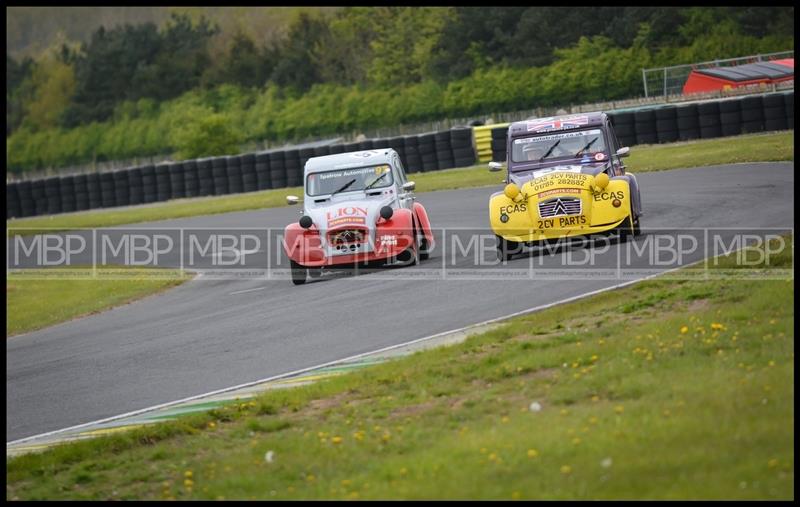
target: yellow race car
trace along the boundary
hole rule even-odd
[[[521,251],[523,245],[532,246],[561,238],[602,234],[618,234],[622,241],[640,233],[641,197],[635,176],[626,170],[621,158],[629,156],[629,147],[620,147],[607,113],[595,112],[514,122],[509,127],[507,138],[507,176],[504,190],[491,195],[489,206],[491,228],[497,237],[498,258],[504,260]],[[489,165],[491,171],[503,170],[503,165],[492,161]]]

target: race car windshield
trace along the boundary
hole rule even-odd
[[[329,195],[347,186],[344,191],[348,192],[387,187],[393,184],[391,169],[387,163],[381,165],[308,173],[306,183],[306,191],[309,196]],[[347,185],[352,180],[353,182]]]
[[[604,137],[601,129],[588,129],[590,130],[573,131],[550,134],[541,134],[533,136],[515,139],[512,145],[512,161],[516,163],[529,162],[545,162],[549,163],[555,160],[566,161],[601,161],[606,159],[606,147]]]

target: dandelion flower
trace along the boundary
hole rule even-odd
[[[516,500],[520,498],[520,492],[516,491],[514,491],[511,496],[512,498],[512,499]]]
[[[774,468],[778,466],[778,460],[774,458],[768,461],[768,464],[769,468]]]
[[[338,436],[336,436],[332,438],[331,441],[333,444],[340,444],[342,441],[342,437]]]
[[[560,472],[565,475],[570,474],[572,471],[571,467],[568,465],[562,465],[560,468]]]
[[[535,449],[529,449],[527,452],[527,456],[530,458],[536,458],[538,455],[538,451]]]
[[[686,334],[689,330],[688,326],[682,326],[680,329],[681,334]]]
[[[614,409],[615,412],[619,414],[623,413],[624,411],[624,407],[621,405],[617,405]]]
[[[190,479],[193,477],[193,472],[190,470],[186,470],[184,474],[185,478]]]

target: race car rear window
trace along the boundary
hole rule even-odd
[[[552,134],[544,134],[514,139],[512,146],[512,162],[548,161],[562,159],[588,158],[602,161],[605,157],[606,146],[603,131],[599,129],[588,129],[590,130],[571,131]]]
[[[306,193],[310,196],[328,195],[337,191],[346,192],[362,190],[366,188],[383,188],[393,185],[391,167],[387,164],[370,166],[308,173],[306,181]]]

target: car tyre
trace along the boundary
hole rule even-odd
[[[304,267],[298,263],[290,259],[291,272],[292,280],[295,285],[301,285],[305,283],[307,278],[308,269]]]
[[[496,242],[497,255],[499,260],[504,261],[510,260],[515,253],[517,253],[517,249],[519,248],[519,243],[517,242],[505,240],[505,239],[498,235],[496,235],[497,243]]]
[[[636,235],[636,229],[633,223],[630,214],[618,227],[619,238],[619,242],[622,243],[626,242],[631,237]]]

